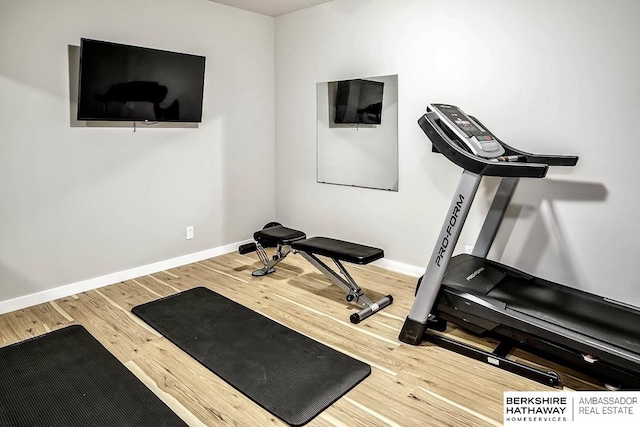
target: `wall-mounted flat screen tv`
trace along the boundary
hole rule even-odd
[[[81,38],[77,120],[173,122],[201,122],[203,99],[205,63],[205,57],[201,56]]]
[[[381,124],[382,114],[383,91],[384,83],[380,82],[360,79],[337,81],[336,109],[335,120],[335,124]]]

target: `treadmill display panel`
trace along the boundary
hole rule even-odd
[[[446,104],[430,104],[429,106],[440,118],[442,123],[447,129],[451,131],[465,144],[467,149],[477,156],[493,159],[504,154],[505,150],[502,146],[489,131],[483,128],[473,119],[468,116],[458,108],[454,106]]]
[[[470,138],[474,136],[486,135],[490,136],[490,134],[484,130],[475,125],[468,116],[458,109],[454,107],[455,108],[440,108],[440,111],[454,124]]]

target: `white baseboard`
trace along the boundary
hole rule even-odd
[[[253,241],[252,239],[243,241],[182,256],[106,275],[58,287],[0,302],[0,314],[21,309],[94,289],[139,277],[160,271],[169,269],[236,251],[239,245]]]
[[[411,276],[418,277],[422,276],[425,272],[425,268],[402,263],[395,261],[383,258],[375,262],[376,266],[383,268],[393,271]]]

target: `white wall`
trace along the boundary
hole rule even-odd
[[[0,302],[16,299],[99,277],[227,245],[246,239],[268,218],[274,218],[274,19],[203,0],[112,0],[108,1],[58,0],[53,2],[33,0],[0,0],[0,275]],[[77,54],[81,36],[206,56],[206,68],[203,122],[197,127],[138,126],[135,134],[130,123],[126,127],[84,126],[75,122]],[[186,241],[184,231],[189,224],[195,226],[195,239]]]
[[[578,166],[569,170],[553,169],[545,180],[522,181],[491,255],[534,274],[640,306],[640,289],[636,275],[640,223],[637,219],[640,145],[636,140],[640,108],[640,51],[636,45],[640,37],[640,2],[629,0],[521,0],[517,1],[439,0],[335,0],[317,7],[276,18],[276,207],[278,220],[313,235],[327,235],[383,247],[389,260],[425,267],[461,171],[442,157],[431,153],[428,141],[416,122],[429,102],[451,103],[478,117],[503,140],[522,149],[543,153],[577,154],[581,157]],[[388,74],[399,75],[399,193],[316,184],[315,117],[315,84],[344,78]],[[496,184],[496,179],[485,179],[457,249],[474,242]]]

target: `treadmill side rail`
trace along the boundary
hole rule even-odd
[[[510,348],[505,348],[502,343],[491,353],[445,337],[431,334],[428,334],[424,337],[429,341],[439,346],[462,355],[478,360],[501,369],[538,382],[550,386],[555,386],[559,384],[560,378],[556,372],[552,371],[544,371],[506,358],[504,355],[509,353]]]

